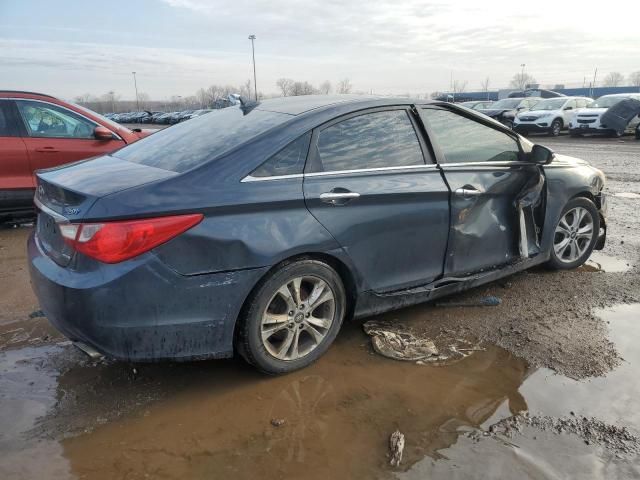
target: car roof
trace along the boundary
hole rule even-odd
[[[58,98],[51,95],[35,92],[28,91],[10,90],[0,90],[0,96],[18,97],[26,95],[27,96],[36,96],[43,97],[51,99],[59,100]]]
[[[340,95],[308,95],[276,98],[260,101],[256,108],[258,110],[268,111],[293,115],[299,115],[314,110],[323,110],[337,105],[370,106],[381,106],[393,104],[401,104],[405,105],[430,103],[429,102],[406,98],[383,97],[370,95],[360,95],[342,94]]]

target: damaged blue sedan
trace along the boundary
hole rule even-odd
[[[555,269],[573,269],[586,261],[593,249],[603,248],[606,233],[603,173],[582,160],[558,155],[543,146],[533,144],[497,122],[472,111],[446,103],[343,95],[295,97],[251,102],[213,112],[159,132],[109,155],[38,173],[35,202],[39,210],[37,226],[28,243],[32,283],[43,310],[54,326],[87,351],[129,361],[179,360],[230,357],[236,352],[265,373],[280,374],[307,366],[328,350],[345,319],[370,315],[442,297],[543,263]]]

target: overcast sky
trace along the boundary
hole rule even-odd
[[[275,94],[277,78],[288,77],[316,84],[348,77],[356,90],[385,94],[421,94],[448,89],[451,78],[468,82],[467,90],[480,90],[480,82],[488,76],[492,87],[505,87],[524,62],[527,71],[543,84],[561,83],[582,84],[584,77],[591,78],[597,66],[599,80],[612,70],[626,75],[640,69],[639,3],[635,0],[621,0],[589,9],[591,2],[537,0],[533,2],[495,0],[469,1],[306,0],[302,1],[268,0],[152,0],[66,1],[0,0],[0,88],[34,90],[69,98],[85,93],[102,94],[113,89],[124,98],[134,98],[132,71],[137,71],[139,89],[155,99],[191,95],[199,88],[214,84],[239,84],[252,76],[249,34],[255,34],[258,90]]]

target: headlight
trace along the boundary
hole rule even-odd
[[[543,113],[538,116],[539,119],[546,118],[552,115],[549,113]]]

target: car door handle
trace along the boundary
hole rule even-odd
[[[336,192],[333,191],[320,194],[320,200],[326,203],[334,205],[342,205],[361,196],[359,193],[346,191],[347,192]]]
[[[463,188],[459,188],[454,191],[455,195],[466,198],[469,198],[474,196],[478,196],[484,193],[482,190],[477,189],[473,187],[461,187]]]
[[[36,152],[53,153],[57,153],[60,151],[53,147],[42,147],[40,148],[36,148],[35,150]]]

